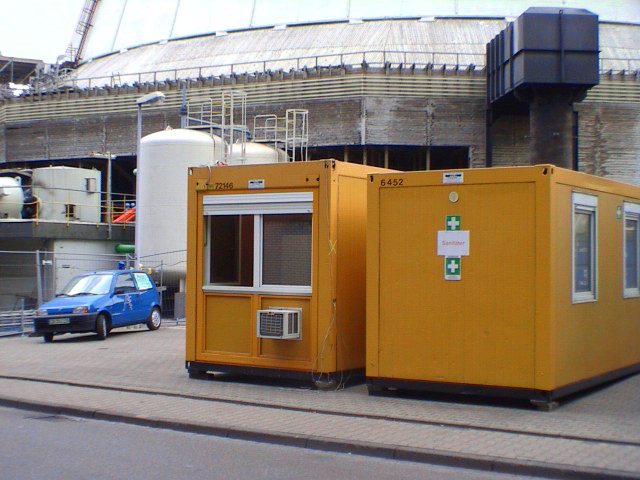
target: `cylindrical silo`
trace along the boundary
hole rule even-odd
[[[224,142],[220,137],[194,130],[184,129],[168,129],[142,137],[140,147],[140,156],[137,161],[136,223],[135,242],[136,256],[139,263],[145,268],[162,268],[163,275],[176,275],[183,279],[185,272],[186,244],[187,182],[188,168],[194,166],[213,165],[223,160]]]
[[[23,206],[24,198],[20,177],[0,177],[0,218],[21,219],[21,211]]]
[[[100,189],[102,176],[100,170],[62,166],[51,166],[34,169],[32,176],[32,188],[33,194],[38,200],[38,219],[43,220],[65,222],[71,221],[97,223],[101,222],[101,193]]]

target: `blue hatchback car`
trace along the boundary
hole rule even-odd
[[[157,330],[161,324],[161,307],[155,283],[146,272],[134,270],[109,270],[83,274],[74,277],[56,297],[40,306],[34,319],[34,336],[43,336],[45,342],[51,342],[56,334],[95,332],[99,339],[105,339],[110,331],[114,328],[137,324],[146,324],[149,330]]]

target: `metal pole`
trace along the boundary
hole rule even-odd
[[[141,176],[140,147],[142,132],[142,104],[137,104],[137,126],[136,149],[136,198],[135,221],[135,235],[134,239],[135,249],[135,268],[139,268],[140,261],[139,250],[141,234],[140,233],[141,223],[140,218],[141,216],[139,200],[140,196]]]
[[[24,298],[21,298],[21,307],[20,322],[20,326],[21,332],[24,336],[25,331],[24,322],[24,315],[25,311],[24,306]]]
[[[111,239],[112,229],[112,156],[110,150],[107,153],[108,158],[107,169],[107,214],[108,234],[108,238]]]
[[[43,302],[42,287],[41,264],[40,254],[40,250],[36,250],[36,271],[37,291],[37,295],[38,305],[41,305]]]
[[[163,283],[163,259],[161,259],[160,262],[160,284],[161,286],[165,285]],[[161,289],[160,294],[160,301],[162,307],[163,305],[163,295],[164,289]]]

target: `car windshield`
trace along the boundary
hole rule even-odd
[[[61,295],[72,296],[86,294],[101,295],[109,293],[112,280],[112,275],[106,274],[96,274],[94,275],[90,275],[75,277],[67,284],[60,294]]]

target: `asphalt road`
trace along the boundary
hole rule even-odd
[[[81,480],[134,479],[138,480],[221,479],[229,480],[238,479],[310,479],[399,480],[404,479],[473,480],[531,478],[462,469],[336,453],[331,453],[281,446],[123,424],[53,415],[0,407],[0,480]]]

